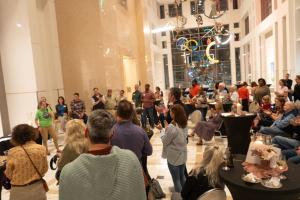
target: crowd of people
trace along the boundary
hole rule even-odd
[[[162,155],[167,161],[167,165],[173,181],[174,193],[172,198],[192,200],[196,199],[202,194],[212,188],[224,188],[217,171],[223,160],[222,156],[224,152],[223,147],[211,145],[205,148],[201,164],[194,169],[188,175],[186,165],[188,157],[188,135],[188,121],[189,115],[196,110],[201,113],[201,118],[193,129],[193,133],[199,136],[199,144],[213,138],[215,130],[219,127],[222,120],[221,115],[226,104],[240,105],[243,111],[256,112],[257,116],[253,123],[253,130],[273,137],[273,144],[282,149],[287,158],[296,163],[300,163],[300,114],[299,110],[300,90],[300,78],[298,74],[294,88],[292,91],[292,81],[288,78],[280,80],[278,89],[275,93],[275,101],[273,105],[270,90],[263,78],[259,79],[257,85],[254,81],[250,86],[245,82],[237,86],[226,87],[225,83],[217,83],[212,95],[208,95],[202,86],[194,79],[187,96],[183,97],[181,89],[174,87],[169,90],[167,107],[164,105],[163,92],[157,87],[152,91],[149,84],[145,84],[145,90],[141,93],[139,85],[135,85],[135,90],[132,95],[132,101],[128,101],[122,89],[117,97],[113,97],[112,90],[108,89],[106,95],[102,95],[96,87],[93,90],[91,115],[87,116],[85,103],[81,100],[79,94],[75,93],[69,109],[63,97],[59,97],[54,112],[44,96],[40,100],[35,118],[37,129],[25,124],[17,125],[12,132],[12,142],[14,146],[8,153],[5,174],[12,186],[10,193],[10,200],[29,199],[46,200],[47,187],[43,178],[48,169],[47,158],[50,154],[47,144],[49,133],[53,141],[59,158],[56,177],[59,182],[59,199],[63,200],[84,199],[120,199],[141,200],[146,199],[151,190],[150,186],[151,178],[147,168],[147,157],[152,155],[153,151],[148,131],[155,128],[159,129],[161,141],[163,146]],[[65,132],[65,141],[63,150],[59,149],[56,131],[53,127],[53,118],[60,122],[60,131]],[[44,147],[35,143],[40,133]],[[211,97],[216,101],[212,108],[208,102]]]

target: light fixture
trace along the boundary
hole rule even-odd
[[[175,29],[175,26],[173,25],[168,24],[162,27],[156,28],[152,30],[151,29],[151,33],[158,33],[163,32],[170,31]]]

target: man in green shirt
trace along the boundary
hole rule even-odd
[[[142,105],[141,98],[142,100],[142,94],[139,90],[139,86],[137,83],[135,86],[135,90],[132,95],[132,100],[134,103],[136,108],[139,107],[143,106]]]

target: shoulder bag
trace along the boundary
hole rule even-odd
[[[29,159],[32,165],[40,177],[42,181],[43,185],[44,188],[47,193],[49,190],[49,188],[46,181],[44,180],[41,174],[38,170],[36,166],[34,164],[28,153],[22,145],[21,147],[24,151]]]

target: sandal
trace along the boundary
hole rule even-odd
[[[201,140],[200,140],[195,144],[198,145],[203,145],[203,141]]]
[[[192,134],[188,134],[188,137],[194,137],[195,133],[190,133]]]

